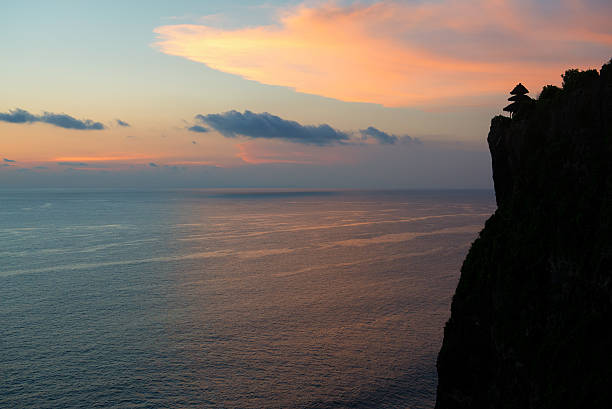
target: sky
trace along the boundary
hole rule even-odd
[[[491,169],[486,139],[491,117],[500,114],[509,92],[519,81],[525,84],[534,98],[545,84],[560,85],[562,73],[569,68],[598,68],[612,57],[612,3],[608,0],[262,1],[27,1],[0,1],[0,187],[147,187],[377,188],[437,189],[442,188],[492,188]]]

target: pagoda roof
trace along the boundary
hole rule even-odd
[[[518,94],[516,95],[511,96],[513,97],[508,98],[508,101],[514,101],[518,102],[527,101],[532,100],[530,99],[532,98],[527,95],[522,94]]]
[[[515,95],[521,95],[526,94],[529,92],[527,88],[525,87],[520,83],[519,84],[515,86],[515,87],[510,93],[510,94]]]
[[[520,104],[516,101],[512,103],[503,108],[503,111],[511,112],[515,112],[517,111]]]

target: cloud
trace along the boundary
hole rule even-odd
[[[79,120],[72,117],[66,114],[61,114],[45,113],[40,117],[40,121],[54,125],[60,127],[68,129],[87,130],[100,130],[104,129],[104,125],[99,122],[94,122],[88,119],[84,120]]]
[[[376,139],[379,143],[384,144],[395,144],[399,140],[398,136],[386,133],[375,128],[370,126],[366,129],[363,129],[359,131],[362,137],[366,139],[370,137]]]
[[[82,162],[63,161],[61,162],[57,162],[57,164],[62,166],[81,167],[88,167],[89,165],[89,164]]]
[[[0,113],[0,121],[15,123],[26,123],[41,122],[51,124],[65,129],[88,130],[101,130],[105,129],[104,125],[99,122],[95,122],[89,119],[79,120],[67,114],[58,114],[45,112],[41,115],[34,115],[22,109],[17,108],[6,113]]]
[[[36,122],[40,120],[39,118],[35,116],[24,110],[17,108],[18,109],[11,110],[7,113],[0,113],[0,121],[8,122],[13,123],[23,123]]]
[[[234,110],[219,114],[197,115],[196,119],[205,123],[226,137],[232,137],[243,136],[253,138],[280,139],[303,144],[324,146],[344,143],[349,141],[350,137],[347,133],[337,130],[326,124],[318,125],[302,125],[295,121],[286,120],[266,112],[262,113],[254,113],[248,110],[243,113]]]
[[[407,135],[400,136],[387,133],[371,126],[356,132],[346,132],[337,130],[326,124],[318,125],[303,125],[295,121],[287,120],[266,112],[262,113],[254,113],[248,110],[243,113],[234,110],[219,114],[197,115],[195,119],[206,124],[226,137],[233,138],[239,136],[243,136],[255,139],[274,139],[307,145],[323,146],[355,144],[355,140],[350,136],[360,135],[362,140],[372,139],[383,145],[395,144],[400,141],[405,143],[415,142],[420,143],[419,138],[413,138]],[[265,158],[266,162],[269,159],[278,163],[278,158]],[[302,159],[295,162],[291,159],[291,163],[303,163]]]
[[[11,160],[11,159],[4,158],[3,161],[6,162],[12,163],[16,162],[15,160]]]
[[[150,157],[146,155],[136,154],[131,155],[115,155],[93,156],[77,156],[57,157],[53,160],[60,162],[121,162],[135,160],[142,160]]]
[[[372,138],[376,140],[381,144],[395,144],[399,141],[406,143],[421,143],[420,139],[412,137],[408,135],[399,136],[394,134],[390,134],[380,130],[374,127],[370,126],[369,128],[358,130],[363,139],[367,139]]]
[[[156,163],[152,162],[150,162],[149,165],[150,167],[157,168],[158,166]]]
[[[279,21],[272,25],[230,29],[190,24],[160,26],[153,31],[158,35],[156,45],[162,52],[205,64],[211,68],[265,84],[291,87],[297,91],[349,101],[376,103],[388,106],[409,106],[448,103],[470,105],[478,96],[503,93],[520,80],[535,90],[555,79],[569,66],[581,68],[599,66],[610,53],[612,45],[612,2],[599,0],[560,0],[555,2],[536,0],[452,0],[403,2],[398,0],[346,5],[336,2],[315,6],[302,5],[279,12]]]
[[[180,167],[175,165],[165,165],[162,167],[168,170],[174,171],[185,170],[185,168],[184,167]]]
[[[193,132],[204,133],[209,132],[209,129],[205,127],[199,125],[195,125],[187,128],[188,130]]]
[[[124,127],[129,127],[132,126],[128,123],[119,119],[116,119],[117,126],[118,125]]]

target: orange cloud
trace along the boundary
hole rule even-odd
[[[168,25],[154,29],[158,36],[157,46],[164,53],[184,57],[207,65],[212,68],[266,84],[286,86],[302,92],[349,101],[377,103],[389,106],[426,105],[463,101],[472,96],[503,92],[520,80],[535,89],[558,78],[560,72],[569,66],[599,66],[612,54],[612,28],[608,23],[612,17],[612,5],[600,1],[594,5],[575,0],[557,2],[549,11],[536,1],[514,0],[444,0],[439,2],[406,4],[392,1],[384,1],[369,5],[338,6],[333,3],[317,7],[300,6],[282,14],[278,25],[227,30],[204,25]]]
[[[67,157],[58,157],[53,159],[53,161],[60,162],[106,162],[123,161],[144,160],[153,158],[152,156],[136,155],[127,155],[125,156],[89,156]]]
[[[218,163],[213,161],[191,160],[178,160],[176,161],[172,161],[168,164],[174,166],[206,166],[219,167],[223,167],[222,165]]]

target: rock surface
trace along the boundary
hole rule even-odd
[[[439,379],[436,408],[558,408],[565,407],[612,408],[612,63],[607,63],[600,72],[566,72],[563,89],[546,86],[539,99],[514,115],[513,119],[499,116],[492,119],[488,141],[492,157],[493,177],[498,207],[472,246],[464,262],[437,364]]]

